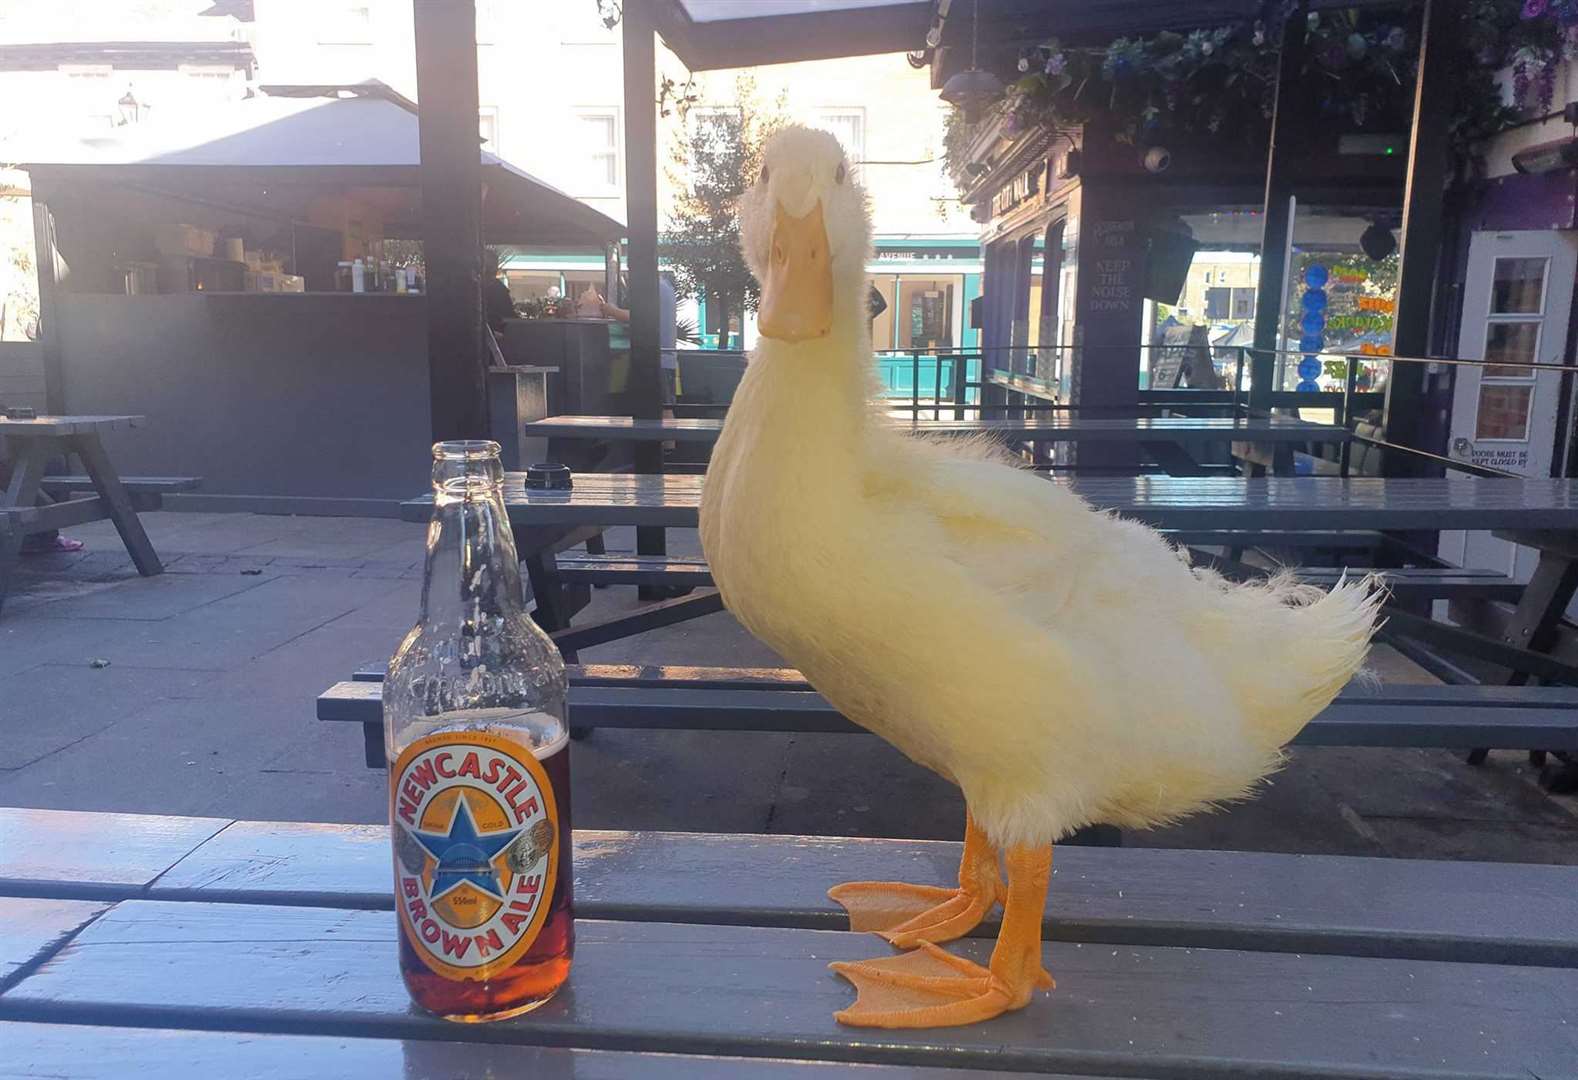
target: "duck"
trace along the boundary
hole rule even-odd
[[[1055,843],[1088,824],[1145,829],[1247,796],[1283,762],[1283,746],[1362,669],[1383,599],[1374,579],[1345,580],[1327,592],[1278,576],[1254,585],[1224,581],[1142,523],[1094,510],[1068,488],[1016,465],[1000,447],[974,439],[929,440],[879,408],[866,306],[871,230],[868,200],[834,136],[792,125],[773,135],[738,206],[743,256],[760,284],[758,339],[709,463],[699,512],[702,547],[726,607],[746,629],[794,665],[845,716],[960,788],[967,809],[958,887],[892,882],[844,882],[828,894],[848,911],[851,930],[880,933],[899,953],[831,966],[857,993],[836,1020],[862,1027],[917,1028],[976,1023],[1024,1006],[1055,983],[1043,967],[1041,934]],[[987,966],[948,952],[941,945],[972,931],[1001,902],[1004,914]]]

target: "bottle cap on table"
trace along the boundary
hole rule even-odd
[[[557,463],[537,463],[529,465],[526,473],[525,488],[537,490],[570,490],[572,486],[572,472],[567,466]]]

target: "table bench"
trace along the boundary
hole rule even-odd
[[[853,997],[825,963],[885,953],[876,937],[847,933],[843,913],[824,895],[829,883],[865,877],[948,884],[956,874],[959,844],[927,841],[578,831],[575,836],[577,950],[569,987],[540,1011],[495,1025],[449,1025],[411,1007],[397,976],[387,828],[0,809],[0,923],[8,927],[0,987],[0,1040],[8,1066],[32,1076],[225,1075],[356,1076],[359,1062],[401,1065],[405,1077],[570,1074],[586,1077],[968,1077],[989,1069],[1000,1075],[1381,1078],[1567,1076],[1578,1045],[1578,869],[1563,867],[1244,853],[1065,848],[1057,853],[1045,927],[1045,962],[1060,984],[1022,1011],[970,1028],[891,1033],[839,1027],[830,1015]],[[951,950],[983,960],[997,926],[990,920]]]
[[[1470,749],[1485,746],[1532,750],[1578,750],[1578,686],[1462,686],[1397,684],[1376,689],[1349,687],[1299,734],[1293,745]],[[572,665],[569,715],[574,729],[617,728],[634,729],[862,733],[790,669],[756,669],[735,677],[734,668],[672,668],[638,669],[620,665]],[[336,683],[317,698],[318,720],[362,724],[366,765],[384,768],[380,673],[368,670],[357,679]]]
[[[137,516],[139,512],[159,508],[163,494],[195,488],[201,481],[194,477],[123,478],[118,475],[101,441],[104,433],[137,428],[144,422],[140,416],[42,416],[30,419],[0,418],[0,436],[10,468],[9,484],[0,494],[0,605],[4,601],[23,540],[27,535],[107,519],[113,522],[138,571],[145,576],[160,574],[163,568]],[[53,460],[76,457],[86,470],[85,475],[48,477],[44,473]],[[41,492],[62,497],[59,502],[38,501]]]

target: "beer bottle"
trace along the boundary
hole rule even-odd
[[[390,816],[401,972],[416,1004],[450,1020],[477,1022],[515,1016],[547,1001],[569,976],[573,944],[570,806],[565,668],[559,651],[523,608],[517,555],[503,500],[500,447],[491,441],[440,442],[433,449],[434,510],[429,528],[420,618],[398,647],[383,684],[386,756],[390,764]]]

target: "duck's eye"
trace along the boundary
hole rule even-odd
[[[835,175],[835,182],[838,184],[843,184],[846,178],[847,172],[846,164],[841,161],[836,170]]]
[[[761,170],[759,181],[764,184],[769,181],[769,169],[765,164]]]

